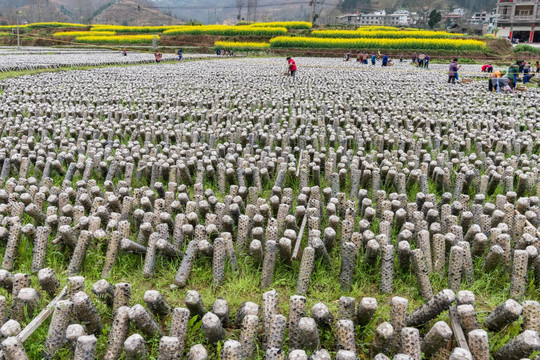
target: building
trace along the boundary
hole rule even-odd
[[[417,13],[411,13],[407,10],[398,10],[392,14],[388,14],[383,10],[379,10],[371,13],[363,14],[356,13],[344,14],[338,17],[337,18],[339,23],[351,25],[364,26],[372,26],[376,25],[385,26],[409,26],[416,23],[415,18]]]
[[[469,20],[469,23],[475,25],[480,25],[485,24],[488,22],[489,14],[486,12],[476,12],[472,14]]]
[[[342,15],[337,17],[339,23],[351,25],[357,25],[361,22],[360,21],[361,14],[344,14]]]
[[[497,25],[499,29],[497,35],[519,40],[521,42],[531,42],[540,43],[540,1],[536,0],[499,0],[497,7]]]
[[[397,10],[392,14],[388,15],[387,18],[386,25],[393,26],[409,26],[411,23],[411,16],[409,11],[407,10]]]
[[[460,16],[458,17],[463,18],[465,14],[465,9],[461,8],[457,8],[451,11],[450,15],[455,16]]]
[[[497,14],[497,10],[496,8],[491,11],[489,16],[488,17],[487,27],[486,32],[487,33],[493,34],[495,31],[495,29],[498,29],[498,21],[499,15]]]
[[[363,14],[361,14],[360,21],[360,25],[365,26],[382,25],[386,25],[386,14],[385,10],[379,10],[371,13]]]

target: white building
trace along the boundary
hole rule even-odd
[[[486,12],[476,12],[472,14],[469,20],[469,23],[475,25],[480,25],[485,24],[488,22],[489,14]]]
[[[371,13],[363,14],[361,14],[360,21],[360,25],[386,25],[385,21],[386,19],[386,14],[385,10],[379,10]]]
[[[461,8],[457,8],[451,11],[450,15],[456,15],[462,17],[465,15],[465,9]]]
[[[339,23],[353,25],[358,25],[360,21],[360,14],[344,14],[342,15],[337,17]]]
[[[397,10],[392,14],[388,15],[387,18],[386,25],[393,26],[409,26],[411,23],[411,16],[409,11],[407,10]]]
[[[411,13],[407,10],[398,10],[392,14],[388,14],[383,10],[379,10],[371,13],[363,14],[358,14],[351,13],[342,15],[337,18],[339,23],[361,26],[409,26],[416,23],[415,18],[417,13]]]

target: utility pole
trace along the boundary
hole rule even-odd
[[[310,21],[312,24],[314,20],[315,9],[315,5],[316,1],[315,0],[311,0],[309,4],[311,8]]]
[[[19,26],[19,12],[17,9],[16,13],[17,25],[17,49],[20,50],[20,43]]]

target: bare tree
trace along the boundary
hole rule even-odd
[[[245,0],[236,0],[236,7],[238,10],[238,14],[237,18],[240,22],[242,19],[242,10],[245,4]]]

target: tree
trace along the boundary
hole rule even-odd
[[[238,18],[239,22],[242,18],[241,13],[242,15],[242,10],[244,6],[245,2],[245,0],[236,0],[236,7],[238,10],[237,20]]]
[[[428,23],[429,27],[433,29],[441,20],[442,18],[441,13],[436,10],[432,10],[429,16],[429,20]]]

